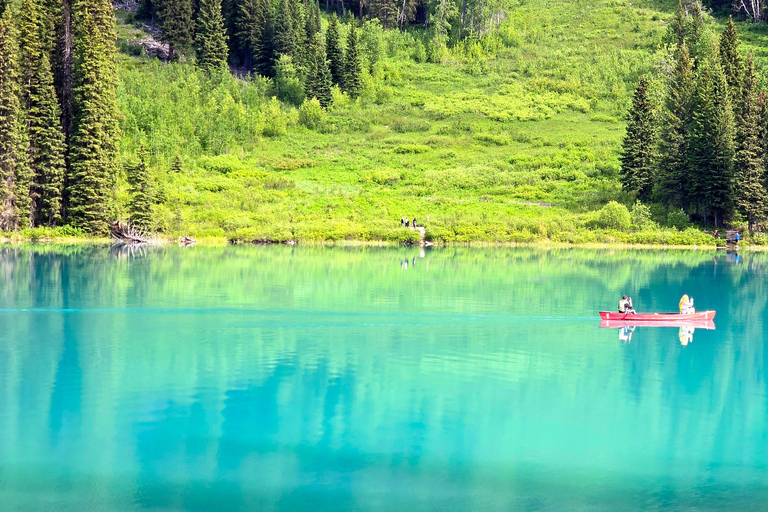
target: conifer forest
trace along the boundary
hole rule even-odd
[[[247,242],[326,241],[348,240],[411,243],[421,235],[399,227],[401,217],[418,217],[429,242],[531,242],[714,245],[713,230],[742,229],[748,244],[768,243],[762,232],[768,220],[768,111],[764,65],[768,60],[768,24],[760,3],[631,0],[402,0],[151,0],[112,2],[105,0],[0,0],[0,238],[107,237],[111,222],[122,221],[156,233]]]

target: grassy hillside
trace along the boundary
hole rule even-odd
[[[639,76],[664,64],[661,43],[673,5],[661,2],[618,0],[522,0],[512,9],[498,33],[479,42],[452,48],[445,64],[424,63],[419,32],[382,31],[369,24],[363,30],[371,44],[379,42],[383,58],[373,65],[364,96],[355,102],[337,93],[333,107],[317,116],[271,99],[268,81],[232,79],[212,85],[189,63],[168,64],[130,55],[131,41],[141,37],[127,13],[118,12],[121,47],[129,51],[121,55],[119,100],[123,116],[122,158],[129,163],[142,142],[148,147],[157,183],[156,228],[166,232],[256,240],[403,240],[411,234],[398,228],[401,216],[415,217],[427,227],[427,237],[440,241],[530,241],[547,239],[576,242],[612,240],[665,243],[686,241],[673,230],[655,229],[637,235],[602,230],[598,210],[610,200],[627,201],[618,185],[618,153],[624,130],[624,116]],[[759,27],[743,35],[748,46],[758,47],[766,33]],[[668,213],[657,208],[652,212],[663,227]],[[121,205],[128,202],[127,186],[120,186]],[[767,57],[760,47],[758,63]]]

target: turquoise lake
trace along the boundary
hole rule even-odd
[[[0,509],[18,511],[499,511],[765,510],[768,499],[768,351],[766,345],[768,255],[747,253],[738,258],[725,252],[439,248],[201,247],[122,251],[105,246],[0,246]],[[631,333],[600,327],[598,310],[614,310],[621,293],[632,295],[637,311],[673,311],[684,292],[694,297],[697,309],[716,309],[715,330],[697,329],[689,340],[678,328],[638,328]]]

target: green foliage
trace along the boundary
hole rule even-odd
[[[308,46],[308,51],[312,55],[307,72],[305,90],[306,96],[310,98],[317,98],[322,106],[328,108],[332,102],[331,86],[332,87],[331,75],[326,57],[326,52],[321,39],[321,35],[318,33],[313,36],[313,41]]]
[[[19,98],[20,88],[18,73],[18,45],[17,32],[14,25],[12,8],[8,5],[0,17],[0,231],[13,231],[18,227],[19,219],[14,206],[16,199],[16,191],[15,182],[20,167],[24,165],[24,157],[21,144],[22,138],[20,131],[21,127],[19,122],[20,110]]]
[[[689,216],[681,209],[676,209],[669,212],[667,218],[667,226],[674,227],[679,229],[683,229],[690,225]]]
[[[292,14],[291,5],[291,0],[279,0],[278,2],[274,25],[274,52],[277,58],[284,56],[290,56],[295,62],[300,60],[298,54],[298,47],[299,43],[298,36],[298,28],[294,22],[299,21],[297,17]]]
[[[138,162],[128,167],[127,172],[129,184],[131,185],[131,199],[129,205],[129,211],[131,223],[136,226],[149,229],[152,225],[152,205],[153,201],[152,180],[148,161],[149,157],[145,148],[142,144],[138,151]]]
[[[741,96],[740,91],[743,74],[743,64],[739,49],[740,42],[737,30],[732,17],[729,16],[726,28],[722,34],[720,40],[719,48],[721,65],[728,85],[728,92],[735,110]]]
[[[333,84],[342,86],[344,78],[344,58],[339,31],[338,19],[335,14],[331,16],[328,28],[326,32],[325,39],[326,54]]]
[[[632,217],[627,207],[615,201],[611,201],[600,210],[597,219],[598,225],[603,228],[621,231],[627,231],[630,229],[632,222]]]
[[[654,169],[656,162],[656,128],[654,108],[648,94],[648,85],[646,79],[642,77],[634,94],[632,107],[627,117],[627,131],[622,145],[621,164],[621,181],[624,190],[641,201],[650,201],[654,180]]]
[[[161,40],[169,44],[169,59],[172,60],[177,56],[177,51],[182,50],[192,44],[193,40],[193,22],[192,20],[193,8],[191,0],[156,0],[155,4],[160,25],[161,31]]]
[[[353,25],[350,29],[345,50],[343,90],[352,98],[356,98],[361,94],[363,89],[362,72],[362,61],[358,46],[357,31]]]
[[[690,146],[693,169],[693,201],[700,206],[705,223],[710,212],[714,218],[714,224],[718,226],[730,209],[732,198],[731,182],[733,169],[735,127],[733,112],[728,92],[726,78],[718,59],[714,58],[701,65],[694,102],[692,130]]]
[[[221,7],[221,0],[200,0],[200,6],[197,21],[198,25],[197,30],[196,44],[198,60],[198,65],[211,76],[217,76],[226,71],[228,54],[227,39]]]
[[[295,66],[291,56],[282,54],[275,65],[275,76],[273,82],[273,94],[282,101],[297,106],[301,104],[304,99],[305,95],[304,87],[299,73]]]
[[[686,206],[689,200],[689,188],[692,181],[691,174],[690,139],[692,127],[695,84],[692,63],[689,57],[687,44],[683,43],[678,53],[669,89],[667,93],[663,115],[662,130],[660,141],[660,159],[658,169],[658,183],[655,194],[668,205]]]
[[[743,79],[739,84],[741,95],[739,99],[739,116],[737,140],[737,146],[734,161],[734,197],[738,211],[748,219],[749,228],[766,217],[768,205],[766,201],[765,146],[762,140],[763,129],[760,125],[761,121],[761,107],[757,87],[757,81],[752,54],[750,52]]]
[[[307,127],[307,128],[315,130],[321,128],[325,119],[325,112],[318,99],[316,97],[311,99],[305,99],[300,108],[299,109],[299,123]]]
[[[652,219],[651,208],[638,200],[633,206],[631,212],[631,221],[633,226],[640,230],[656,226]]]
[[[74,111],[68,182],[68,222],[76,227],[97,235],[106,234],[110,215],[108,211],[111,185],[115,175],[115,158],[119,133],[117,124],[118,116],[115,98],[114,25],[111,3],[105,0],[98,0],[96,8],[90,9],[82,3],[77,4],[74,16],[76,21],[73,101]]]

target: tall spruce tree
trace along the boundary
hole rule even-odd
[[[688,17],[681,0],[678,3],[675,15],[669,23],[665,40],[666,44],[675,44],[678,52],[686,40],[686,36],[688,21]]]
[[[31,169],[31,180],[29,193],[31,198],[30,213],[32,223],[53,225],[61,221],[61,205],[63,188],[65,144],[60,124],[60,112],[53,84],[53,76],[49,59],[49,50],[44,43],[46,31],[51,29],[42,22],[42,16],[45,12],[38,0],[24,0],[22,4],[21,25],[21,49],[25,64],[22,91],[22,105],[25,112],[25,126],[28,136],[28,159]]]
[[[274,36],[273,43],[275,57],[276,59],[283,55],[287,55],[292,57],[294,61],[298,61],[297,54],[298,42],[297,31],[294,16],[291,0],[279,0],[274,23]]]
[[[765,166],[765,148],[763,142],[763,128],[761,124],[762,110],[758,93],[758,87],[752,54],[750,53],[747,60],[741,88],[742,95],[740,103],[736,154],[734,160],[734,198],[739,212],[747,218],[750,229],[759,221],[765,219],[767,204],[765,181],[766,177]]]
[[[321,32],[321,28],[319,6],[317,2],[312,2],[306,2],[302,10],[304,23],[303,30],[303,34],[301,34],[301,47],[299,52],[301,59],[300,67],[304,69],[307,76],[316,61],[315,49],[316,51],[315,40],[315,36]]]
[[[362,64],[362,60],[358,44],[357,32],[353,24],[350,28],[345,51],[344,66],[345,71],[344,74],[343,90],[352,98],[357,98],[362,92],[363,88],[362,73],[363,69]]]
[[[24,150],[22,146],[23,139],[20,135],[20,105],[19,101],[20,87],[18,68],[19,63],[18,44],[18,36],[15,29],[14,18],[11,7],[6,5],[0,18],[0,231],[12,231],[18,227],[18,218],[16,203],[16,180],[19,170],[24,164]]]
[[[701,62],[707,59],[711,49],[704,23],[703,12],[703,8],[699,2],[695,1],[691,6],[690,19],[687,26],[685,35],[686,37],[686,42],[693,65],[695,71]]]
[[[199,66],[211,76],[219,75],[226,71],[228,52],[227,39],[221,7],[221,0],[200,0],[200,10],[198,16],[197,49]]]
[[[73,111],[72,134],[69,146],[69,163],[66,188],[66,217],[69,223],[96,235],[103,235],[107,233],[111,213],[109,209],[116,172],[115,163],[119,138],[118,115],[116,98],[115,39],[114,15],[110,0],[79,0],[73,7],[73,27],[77,30],[73,36]]]
[[[131,189],[131,197],[129,205],[129,212],[132,225],[144,228],[149,228],[152,223],[152,206],[153,202],[152,183],[148,161],[149,160],[147,151],[142,142],[138,152],[138,162],[129,168],[127,173]]]
[[[174,60],[179,50],[187,47],[192,44],[194,31],[192,17],[193,9],[191,0],[156,0],[157,15],[160,23],[161,33],[160,39],[169,45],[169,60]]]
[[[721,36],[719,45],[721,65],[727,81],[729,93],[735,110],[738,111],[738,105],[741,101],[742,95],[739,91],[743,73],[743,64],[739,49],[740,42],[737,30],[732,17],[729,17],[726,27]]]
[[[326,54],[333,83],[342,87],[344,75],[344,66],[343,51],[341,45],[337,15],[333,14],[331,18],[329,24],[325,37],[326,41]]]
[[[241,0],[237,5],[237,10],[234,22],[234,43],[233,48],[237,51],[240,56],[240,60],[245,67],[250,70],[254,67],[254,63],[255,50],[259,42],[260,31],[264,29],[260,22],[260,18],[261,0]],[[229,43],[233,43],[232,38]]]
[[[642,77],[634,93],[633,103],[627,117],[628,124],[622,147],[621,163],[622,167],[621,181],[624,190],[644,202],[650,201],[654,182],[654,168],[656,157],[656,141],[654,108],[648,93],[648,82]]]
[[[331,76],[326,57],[326,52],[322,43],[321,34],[317,33],[314,37],[313,43],[311,46],[314,56],[310,66],[305,89],[306,98],[317,98],[321,105],[326,108],[332,104],[332,96],[331,89],[332,85]]]
[[[276,59],[275,42],[275,34],[274,19],[272,7],[270,0],[259,0],[259,4],[257,22],[257,31],[254,35],[253,40],[254,47],[253,51],[254,67],[257,72],[264,76],[273,76]]]
[[[691,151],[693,167],[693,193],[705,224],[711,214],[717,228],[732,209],[732,190],[735,124],[726,78],[716,54],[701,65],[694,103],[691,143]]]
[[[670,85],[666,97],[662,117],[657,184],[653,194],[660,200],[668,205],[687,209],[691,198],[691,165],[689,151],[695,87],[695,78],[687,46],[684,42],[679,50]]]
[[[43,53],[38,65],[36,88],[33,92],[33,100],[29,115],[30,163],[34,173],[33,191],[32,196],[35,200],[33,207],[35,214],[34,222],[39,225],[53,226],[62,223],[62,201],[64,185],[65,167],[64,159],[66,148],[60,121],[61,112],[56,96],[48,55]]]

